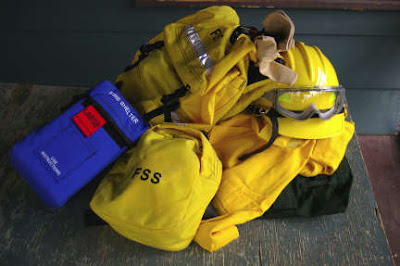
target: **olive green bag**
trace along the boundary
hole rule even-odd
[[[264,214],[264,218],[306,217],[312,217],[338,213],[345,211],[348,205],[353,177],[348,160],[344,158],[337,170],[331,176],[323,175],[318,175],[314,177],[306,177],[299,175],[286,187],[268,211]]]

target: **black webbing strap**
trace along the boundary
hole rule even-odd
[[[144,113],[143,119],[147,122],[151,120],[153,118],[160,115],[164,114],[165,119],[165,122],[170,122],[172,121],[171,116],[171,112],[177,109],[180,105],[179,100],[181,97],[185,96],[188,91],[189,91],[190,87],[189,84],[178,89],[174,92],[170,94],[163,95],[161,99],[161,101],[163,105],[145,114]]]
[[[140,49],[140,54],[138,60],[134,63],[126,67],[123,72],[126,72],[137,66],[140,62],[148,56],[153,50],[162,48],[164,45],[164,41],[157,41],[157,42],[150,44],[150,43],[140,46],[139,51]]]
[[[132,142],[126,135],[119,127],[111,116],[105,111],[101,105],[97,103],[94,99],[89,96],[87,96],[86,100],[82,103],[86,107],[92,105],[98,112],[103,118],[106,122],[103,126],[104,129],[120,148],[126,147],[130,148],[133,144]]]
[[[265,146],[250,153],[240,156],[238,160],[243,161],[247,159],[255,154],[260,153],[271,147],[275,140],[278,136],[278,122],[276,112],[272,109],[267,112],[269,113],[265,114],[270,118],[272,125],[272,131],[271,136],[269,140]]]
[[[270,147],[278,136],[278,131],[279,127],[278,122],[278,117],[284,117],[284,116],[280,114],[273,109],[270,109],[266,115],[270,118],[272,125],[272,133],[270,138],[266,145],[263,147],[250,153],[243,155],[238,160],[243,161],[255,154],[262,152]],[[258,107],[254,106],[249,106],[250,111],[254,113],[255,113],[259,112],[257,111]],[[317,118],[318,116],[319,115],[314,115],[310,118]],[[343,109],[338,113],[343,113],[345,109]]]

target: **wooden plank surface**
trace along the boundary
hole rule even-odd
[[[305,265],[389,265],[393,263],[380,220],[375,208],[375,202],[357,141],[354,137],[348,147],[347,156],[355,178],[349,207],[346,213],[317,218],[258,220],[239,226],[241,237],[215,253],[208,253],[193,243],[186,250],[179,252],[169,252],[153,249],[128,240],[119,235],[107,226],[85,227],[83,217],[84,211],[88,209],[90,199],[101,177],[94,180],[58,210],[51,210],[43,204],[35,193],[9,163],[8,152],[13,143],[27,135],[31,130],[57,116],[61,107],[69,103],[72,97],[83,92],[87,88],[47,86],[23,85],[4,83],[0,83],[0,157],[0,264],[11,265],[136,265],[182,264],[205,265]]]
[[[366,164],[369,176],[380,213],[383,221],[384,227],[393,257],[398,261],[398,266],[400,266],[400,195],[398,192],[400,189],[400,135],[379,136],[373,135],[358,135],[357,138],[360,144],[364,160]]]

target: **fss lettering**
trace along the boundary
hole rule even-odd
[[[137,176],[139,176],[141,180],[145,181],[149,179],[154,184],[155,184],[159,183],[162,176],[161,173],[157,172],[152,173],[152,170],[151,170],[147,168],[144,169],[140,167],[137,167],[134,172],[132,176],[132,179],[136,177]]]

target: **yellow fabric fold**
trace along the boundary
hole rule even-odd
[[[314,150],[310,158],[303,169],[301,169],[300,173],[301,175],[310,177],[315,176],[319,174],[331,175],[335,172],[339,165],[341,161],[338,160],[338,158],[343,158],[345,154],[347,146],[353,135],[355,130],[354,122],[344,122],[344,131],[343,133],[331,138],[319,139],[316,143]]]
[[[309,140],[297,139],[279,136],[271,147],[243,161],[238,160],[240,156],[256,150],[267,143],[271,134],[271,123],[266,116],[257,117],[243,114],[238,115],[215,127],[209,132],[209,138],[222,162],[224,169],[220,186],[212,203],[220,216],[202,221],[194,240],[202,247],[210,251],[217,250],[236,238],[236,225],[244,223],[261,216],[274,202],[285,187],[300,173],[307,173],[315,175],[321,173],[329,173],[336,170],[343,158],[348,143],[354,132],[354,124],[347,122],[343,133],[328,139],[316,140]]]

